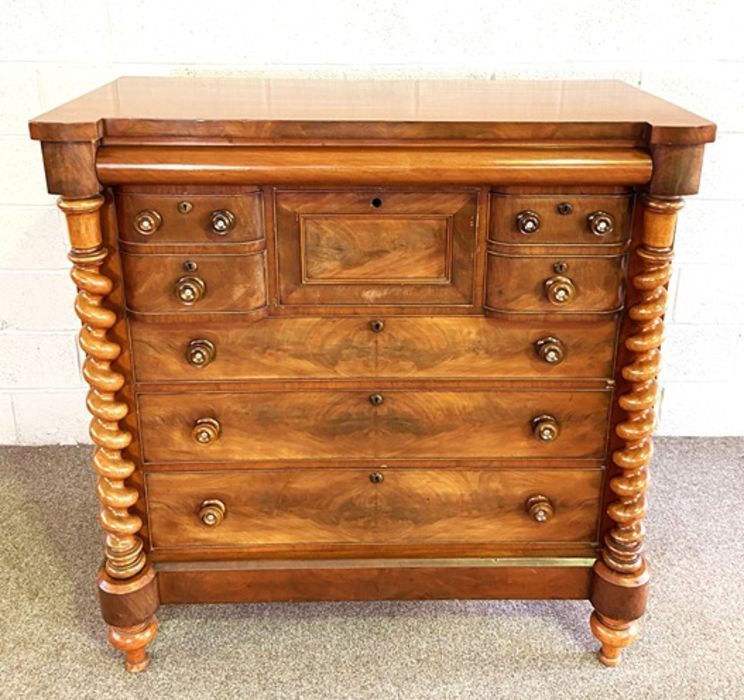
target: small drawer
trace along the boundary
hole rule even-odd
[[[543,256],[539,255],[519,256],[505,255],[489,251],[487,266],[486,309],[507,313],[575,313],[614,312],[622,307],[624,293],[624,272],[625,256]]]
[[[146,476],[152,543],[155,548],[219,545],[225,547],[319,544],[362,545],[423,545],[430,544],[517,542],[524,543],[595,542],[602,472],[598,470],[562,469],[503,470],[466,468],[454,470],[428,469],[312,469],[283,469],[178,473],[150,473]]]
[[[261,192],[256,191],[233,195],[203,194],[117,193],[116,200],[119,234],[120,239],[132,243],[154,244],[235,243],[260,240],[264,237]]]
[[[491,198],[491,216],[489,237],[492,241],[509,244],[559,245],[564,244],[613,244],[626,241],[630,235],[633,205],[633,197],[629,195],[541,195],[519,196],[494,194]]]
[[[186,393],[138,393],[144,459],[148,462],[207,462],[326,459],[398,459],[600,458],[604,455],[611,392],[607,390],[528,390],[504,388],[484,390],[415,390],[387,389],[371,384],[368,389],[322,390],[309,389],[240,391],[231,393],[191,390]]]
[[[616,330],[614,318],[592,323],[565,321],[552,324],[478,317],[413,317],[392,316],[373,318],[325,318],[307,317],[263,319],[249,324],[205,323],[196,328],[133,321],[130,326],[137,382],[193,381],[388,378],[427,379],[522,377],[547,378],[599,378],[611,376]]]
[[[265,253],[238,255],[174,255],[122,253],[121,258],[124,271],[127,305],[130,310],[141,313],[244,312],[258,309],[266,305],[265,265]]]

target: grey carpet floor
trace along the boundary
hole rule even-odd
[[[744,509],[744,439],[658,439],[649,519],[648,554],[653,566],[654,586],[641,637],[618,669],[605,669],[594,660],[596,644],[588,629],[588,602],[410,602],[179,606],[160,608],[161,631],[152,647],[154,664],[143,674],[129,676],[107,644],[92,582],[101,554],[88,447],[0,448],[0,698],[320,698],[666,698],[744,698]]]

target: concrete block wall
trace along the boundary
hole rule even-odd
[[[739,278],[744,259],[744,44],[738,36],[738,2],[717,0],[594,2],[535,0],[399,1],[231,2],[198,3],[95,0],[69,0],[65,3],[37,0],[4,0],[0,21],[0,443],[36,444],[87,441],[87,424],[72,302],[63,222],[45,188],[39,145],[27,139],[27,119],[121,75],[210,75],[410,78],[415,77],[559,79],[620,78],[711,118],[719,124],[719,141],[707,149],[701,194],[689,200],[681,216],[666,345],[660,432],[671,435],[744,435],[739,399],[744,393],[744,294]]]

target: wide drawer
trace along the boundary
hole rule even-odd
[[[611,391],[601,390],[526,390],[501,388],[486,390],[383,390],[371,389],[226,392],[142,393],[138,395],[143,453],[147,462],[229,461],[394,458],[464,459],[469,458],[600,458],[604,455]]]
[[[261,379],[349,379],[378,377],[401,378],[494,378],[499,376],[549,378],[598,378],[611,376],[616,330],[614,319],[592,323],[563,322],[550,324],[474,317],[392,317],[313,318],[270,318],[246,324],[214,323],[202,324],[196,329],[182,326],[132,322],[131,333],[137,382],[246,380]]]
[[[335,190],[331,191],[281,191],[276,194],[276,252],[280,303],[286,306],[409,305],[469,305],[473,302],[476,240],[477,195],[473,192],[459,191],[420,192]]]
[[[230,546],[309,544],[425,544],[515,542],[591,542],[595,540],[602,470],[507,470],[462,469],[454,470],[385,468],[374,471],[366,469],[319,469],[149,473],[146,477],[152,545],[156,548],[217,545]]]

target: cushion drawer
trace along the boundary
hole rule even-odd
[[[340,305],[467,305],[473,302],[477,199],[475,192],[452,191],[446,192],[338,191],[279,191],[276,196],[276,243],[280,302],[287,306]]]
[[[121,257],[125,275],[125,289],[128,309],[148,313],[230,312],[251,311],[266,305],[265,254],[261,252],[255,254],[237,255],[210,255],[200,254],[178,255],[122,253]],[[194,295],[193,299],[183,298],[184,289]]]
[[[527,390],[502,388],[486,390],[383,390],[373,387],[369,389],[224,392],[146,393],[138,394],[143,455],[147,462],[221,461],[394,458],[601,458],[604,454],[611,392],[603,390]],[[535,418],[550,415],[560,430],[554,439],[538,439]],[[205,419],[218,426],[204,442],[199,441]]]
[[[175,194],[118,192],[116,197],[119,237],[126,242],[148,244],[235,243],[260,240],[264,237],[261,192],[254,191],[238,194]],[[148,226],[153,227],[154,221],[154,230],[146,230]]]
[[[630,195],[567,195],[531,195],[527,196],[495,195],[491,196],[491,212],[489,238],[493,241],[510,244],[558,245],[563,244],[585,244],[596,245],[617,243],[629,239],[634,198]]]
[[[346,379],[379,377],[418,378],[563,377],[596,378],[611,376],[616,328],[614,318],[590,324],[567,321],[552,324],[473,317],[390,317],[382,319],[358,318],[269,318],[247,324],[212,323],[200,324],[199,328],[132,322],[131,331],[136,378],[138,382],[276,379]],[[559,361],[552,354],[546,362],[546,342],[558,347]],[[206,364],[202,345],[210,348]]]
[[[595,541],[602,470],[396,469],[330,469],[217,471],[208,473],[150,473],[146,476],[152,543],[155,548],[208,545],[235,546],[319,543],[326,544],[394,544],[522,542],[562,542]],[[547,496],[554,513],[542,523],[528,513],[527,500],[536,495]],[[212,526],[204,523],[201,518],[204,501],[219,501],[225,509]]]

